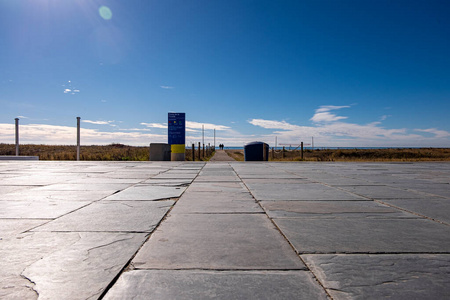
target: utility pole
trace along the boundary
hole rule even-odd
[[[80,117],[77,117],[77,161],[81,160],[80,159]]]
[[[16,146],[15,153],[16,151],[16,156],[19,156],[19,118],[15,118],[15,142]]]

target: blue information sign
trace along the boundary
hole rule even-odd
[[[185,113],[168,113],[168,144],[173,145],[185,145]]]

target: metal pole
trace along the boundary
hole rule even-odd
[[[202,143],[204,146],[204,125],[202,125]]]
[[[301,160],[303,160],[303,142],[301,142]]]
[[[77,117],[77,161],[81,160],[80,159],[80,117]]]
[[[192,145],[192,161],[195,161],[195,146],[193,142]]]
[[[15,136],[16,156],[19,156],[19,118],[15,118]]]

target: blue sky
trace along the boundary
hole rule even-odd
[[[76,144],[76,116],[82,119],[82,145],[118,143],[134,145],[147,145],[152,142],[167,142],[167,112],[185,112],[187,121],[186,143],[199,143],[205,127],[205,143],[213,143],[213,129],[216,128],[216,144],[223,143],[227,146],[241,146],[250,141],[266,141],[273,147],[276,136],[278,143],[309,143],[313,135],[316,147],[411,146],[450,147],[450,1],[414,1],[314,0],[308,1],[220,0],[129,0],[125,1],[75,0],[0,0],[0,143],[14,143],[14,118],[20,118],[20,143],[55,144]]]

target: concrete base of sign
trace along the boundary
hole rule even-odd
[[[0,160],[39,160],[39,156],[0,156]]]
[[[171,161],[185,161],[185,153],[171,153]]]
[[[171,159],[170,152],[171,154],[171,147],[169,144],[161,143],[151,143],[150,146],[150,151],[149,160],[152,161],[170,161]]]

